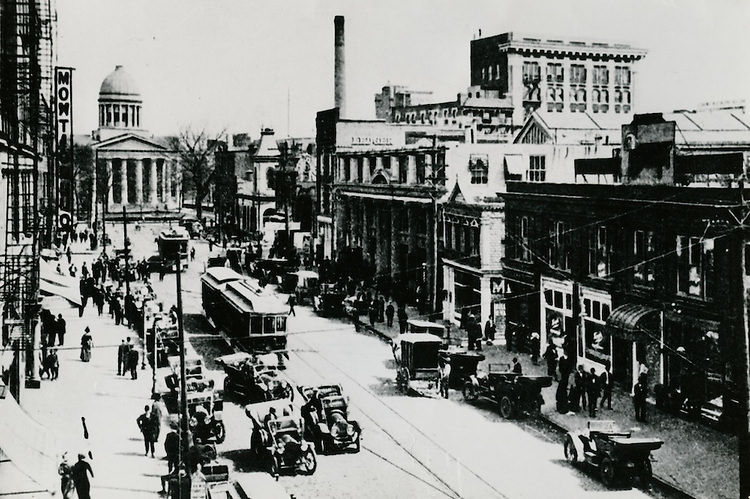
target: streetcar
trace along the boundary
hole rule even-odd
[[[188,265],[188,246],[189,236],[185,229],[180,227],[179,230],[173,229],[161,232],[157,238],[158,254],[162,261],[163,270],[169,270],[176,271],[176,258],[179,257],[181,262],[182,270],[186,269]]]
[[[273,294],[260,287],[255,280],[244,277],[227,268],[210,268],[202,278],[202,298],[207,317],[212,321],[217,328],[223,330],[234,344],[241,349],[250,353],[281,351],[286,348],[287,338],[286,332],[288,309],[286,305]]]
[[[206,272],[201,278],[202,301],[202,305],[206,315],[210,320],[214,321],[218,311],[217,307],[224,299],[223,293],[229,283],[244,280],[244,276],[227,267],[219,266],[221,267],[209,267]]]

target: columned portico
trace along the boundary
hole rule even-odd
[[[106,175],[108,188],[106,199],[109,213],[119,212],[124,207],[141,212],[162,211],[173,210],[181,205],[180,190],[179,167],[169,151],[155,149],[150,151],[143,147],[143,151],[137,151],[130,147],[128,151],[112,150],[107,147],[107,143],[119,139],[115,138],[95,145],[98,162],[97,174]]]

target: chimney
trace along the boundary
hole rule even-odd
[[[335,30],[334,36],[335,56],[334,67],[335,105],[339,110],[339,117],[344,118],[346,114],[345,107],[346,94],[345,91],[345,59],[344,20],[344,16],[335,16],[334,20]]]

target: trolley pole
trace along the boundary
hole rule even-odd
[[[176,281],[177,303],[177,318],[180,365],[180,437],[180,451],[179,455],[180,463],[187,471],[186,460],[187,454],[190,444],[189,438],[186,379],[185,358],[185,338],[183,324],[183,313],[181,293],[181,252],[178,250],[176,254]],[[181,494],[182,488],[178,485]]]

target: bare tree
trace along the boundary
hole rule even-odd
[[[223,143],[224,131],[217,134],[214,138],[210,138],[205,130],[197,132],[189,127],[180,132],[179,136],[170,138],[170,146],[178,155],[183,170],[183,191],[186,189],[194,191],[195,197],[196,213],[198,220],[202,219],[202,202],[209,193],[215,174],[215,152],[218,146]]]

